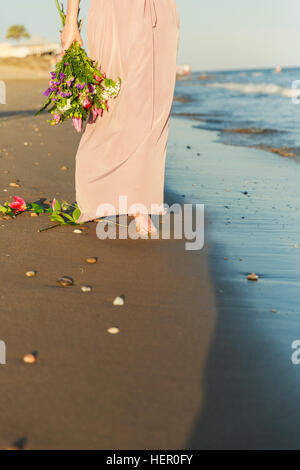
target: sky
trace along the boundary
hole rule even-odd
[[[176,0],[181,21],[180,40],[178,63],[189,63],[194,70],[215,70],[274,67],[278,65],[285,66],[300,66],[300,0]],[[56,12],[54,0],[0,0],[0,42],[4,40],[8,27],[13,24],[24,24],[32,36],[41,35],[50,40],[59,40],[59,19]],[[81,0],[82,15],[86,18],[90,0]],[[68,0],[64,0],[65,6]]]

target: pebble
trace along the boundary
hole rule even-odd
[[[113,305],[118,306],[123,306],[125,302],[124,301],[124,297],[122,296],[118,296],[114,299],[113,304]]]
[[[30,353],[28,354],[23,357],[23,361],[28,364],[31,364],[36,363],[37,360],[36,353]]]
[[[10,182],[9,185],[10,187],[19,188],[20,186],[18,183],[14,182]]]
[[[74,280],[71,277],[67,276],[61,276],[56,282],[62,286],[65,287],[72,286],[74,284]]]
[[[86,258],[86,262],[89,264],[93,264],[97,263],[97,257],[92,257],[90,258]]]
[[[277,310],[276,309],[272,309],[271,312],[273,313],[277,313]]]
[[[32,216],[30,217],[36,217],[39,215],[37,213],[33,212],[32,211],[30,215]]]
[[[81,234],[84,232],[80,229],[74,229],[73,232],[77,234]]]
[[[61,167],[62,172],[63,171],[65,171],[69,169],[70,168],[64,165]]]
[[[37,273],[37,271],[28,271],[24,274],[28,277],[35,277]]]
[[[92,291],[92,287],[90,286],[82,286],[81,289],[81,291],[85,293],[90,292]]]
[[[118,327],[111,327],[107,329],[108,333],[113,334],[118,334],[120,330]]]
[[[249,274],[247,278],[248,280],[253,281],[258,281],[259,277],[258,275],[253,272]]]

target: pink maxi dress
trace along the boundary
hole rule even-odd
[[[131,213],[130,208],[133,204],[142,204],[149,214],[162,212],[162,210],[152,210],[154,205],[163,206],[165,163],[169,121],[175,86],[179,28],[179,17],[175,0],[91,0],[88,18],[88,44],[90,57],[96,60],[108,77],[115,79],[122,78],[121,90],[117,99],[109,101],[110,111],[98,117],[95,123],[88,124],[81,139],[76,157],[76,199],[81,212],[79,221],[83,222],[107,215]],[[120,196],[126,196],[127,206],[119,208]],[[116,210],[103,210],[103,204],[110,204]]]

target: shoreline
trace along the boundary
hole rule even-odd
[[[171,118],[166,175],[166,202],[204,203],[206,210],[206,240],[204,249],[198,252],[186,252],[182,240],[97,240],[94,223],[88,223],[85,234],[75,235],[71,227],[62,227],[42,233],[37,232],[49,219],[25,215],[0,223],[2,292],[0,299],[1,338],[7,343],[7,363],[1,376],[2,399],[0,409],[3,424],[0,433],[0,448],[10,448],[17,440],[25,439],[24,449],[223,449],[298,448],[300,427],[295,405],[300,373],[291,362],[291,342],[300,337],[299,306],[300,259],[297,248],[300,213],[298,209],[298,180],[293,160],[277,157],[261,150],[225,145],[216,140],[217,132],[195,129],[191,120]],[[1,201],[17,194],[32,202],[41,198],[74,200],[74,156],[80,138],[69,125],[54,129],[46,123],[46,114],[36,117],[23,115],[19,118],[2,119],[0,125],[1,151],[0,155]],[[17,89],[9,82],[6,112],[31,111],[39,106],[45,81],[25,82]],[[34,349],[39,353],[37,365],[24,365],[21,357]],[[75,285],[69,288],[58,287],[55,280],[62,275],[74,277]],[[113,298],[125,294],[125,306],[112,306]],[[247,282],[247,274],[253,271],[260,275],[257,283]],[[25,272],[30,269],[38,270],[37,278],[26,278]],[[112,326],[120,327],[119,335],[110,335],[106,329]],[[98,256],[98,264],[86,265],[85,258]],[[93,291],[87,294],[80,292],[81,285],[92,285]],[[20,189],[9,188],[9,181],[20,179]]]
[[[205,368],[205,394],[187,444],[187,449],[299,449],[299,417],[294,406],[300,381],[299,370],[291,361],[293,341],[300,339],[300,316],[298,287],[300,282],[300,258],[298,250],[300,215],[298,209],[298,186],[297,167],[293,160],[280,158],[256,149],[228,146],[218,141],[216,132],[200,130],[192,125],[191,121],[174,119],[171,125],[169,157],[167,167],[167,187],[176,187],[182,202],[204,203],[206,214],[206,245],[209,249],[210,274],[217,302],[216,324]],[[258,282],[247,281],[247,275],[254,270],[259,276]]]

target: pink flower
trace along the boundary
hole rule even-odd
[[[101,77],[95,73],[94,76],[94,77],[97,82],[101,82],[103,79],[103,77]],[[104,75],[103,73],[102,75]]]
[[[14,196],[14,202],[10,203],[9,206],[15,213],[22,212],[26,210],[26,203],[23,198],[16,196]]]
[[[60,114],[56,113],[58,114],[54,114],[53,116],[53,120],[54,119],[56,124],[57,124],[59,123],[61,118]]]
[[[88,98],[87,97],[83,100],[82,105],[85,109],[89,109],[92,105],[92,104]]]
[[[92,107],[92,112],[90,114],[89,119],[89,123],[92,123],[96,121],[98,115],[102,116],[103,114],[103,109],[101,108],[97,108],[95,104],[93,108]]]
[[[72,118],[73,124],[77,132],[81,132],[82,128],[82,118],[80,117],[81,118],[75,117]]]
[[[56,199],[54,198],[51,205],[52,206],[52,210],[55,211],[55,209]]]

